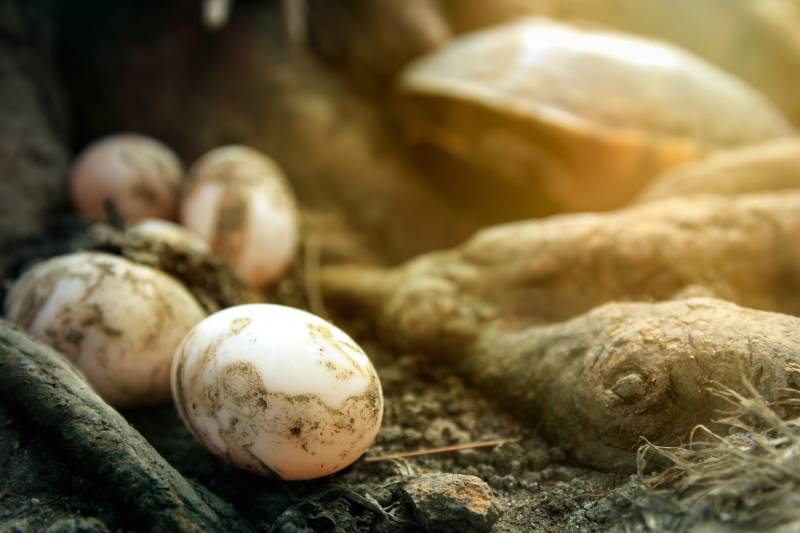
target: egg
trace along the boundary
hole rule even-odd
[[[133,235],[152,241],[162,243],[170,246],[189,249],[202,254],[209,253],[210,249],[207,243],[201,238],[184,227],[169,221],[158,219],[146,219],[128,228],[128,232]]]
[[[374,368],[364,351],[344,332],[319,317],[301,310],[272,304],[249,304],[229,308],[210,315],[191,330],[176,351],[172,368],[172,393],[182,419],[194,436],[214,454],[232,465],[262,475],[291,480],[309,479],[329,475],[346,467],[362,455],[375,438],[382,420],[383,402],[381,386]]]
[[[81,216],[86,219],[103,218],[106,214],[106,201],[111,200],[125,222],[133,222],[148,218],[174,218],[183,166],[174,152],[161,142],[142,135],[126,133],[112,135],[94,142],[84,149],[73,164],[70,172],[69,189],[72,201]]]
[[[190,170],[188,182],[181,199],[180,222],[211,244],[212,250],[230,263],[233,269],[244,281],[257,288],[264,287],[284,273],[295,256],[299,238],[297,206],[292,193],[280,169],[270,158],[254,149],[243,146],[228,146],[213,150],[201,158]]]
[[[182,284],[162,272],[109,254],[86,252],[56,257],[37,264],[16,281],[7,296],[5,303],[5,316],[62,353],[82,371],[91,385],[108,403],[120,407],[135,407],[169,402],[170,396],[170,362],[176,347],[187,332],[205,316],[205,312]]]

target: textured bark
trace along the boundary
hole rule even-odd
[[[66,455],[70,462],[96,478],[142,528],[161,531],[244,531],[248,529],[229,506],[209,493],[201,493],[166,462],[123,417],[102,401],[79,373],[64,357],[45,345],[32,339],[4,321],[0,321],[0,397],[24,415],[27,423],[50,436],[56,452]]]
[[[486,324],[499,321],[511,328],[562,321],[611,301],[655,301],[691,296],[714,296],[748,307],[800,315],[800,252],[792,245],[800,231],[800,193],[728,197],[680,198],[638,206],[612,213],[566,215],[487,228],[457,248],[424,255],[392,270],[367,270],[355,268],[332,268],[324,272],[323,281],[328,300],[342,304],[353,303],[374,313],[386,333],[402,342],[429,348],[465,345]]]
[[[539,424],[546,435],[582,463],[604,469],[635,470],[635,453],[643,437],[652,442],[670,445],[688,441],[690,431],[700,423],[720,430],[713,422],[728,405],[709,390],[719,384],[746,394],[742,379],[749,380],[769,402],[789,397],[785,389],[800,387],[800,319],[782,314],[752,310],[714,299],[702,298],[652,304],[608,304],[570,321],[512,332],[491,328],[464,352],[459,363],[470,380],[503,401],[533,424]]]
[[[783,140],[770,141],[743,148],[719,152],[703,160],[678,167],[656,178],[638,197],[637,202],[645,202],[670,197],[709,193],[710,194],[734,195],[758,192],[800,188],[800,141],[796,137]]]
[[[632,455],[641,434],[664,445],[676,442],[698,423],[710,423],[716,404],[704,389],[713,379],[735,388],[741,383],[736,361],[744,360],[744,373],[770,399],[790,383],[784,364],[797,361],[797,319],[745,309],[713,300],[655,304],[612,304],[578,316],[606,303],[624,301],[649,302],[709,295],[760,309],[800,315],[800,256],[792,245],[800,229],[800,193],[733,198],[705,197],[658,202],[609,214],[573,215],[490,228],[452,251],[429,254],[390,271],[333,267],[322,274],[327,303],[345,311],[373,318],[384,338],[402,347],[427,351],[460,366],[473,381],[542,425],[546,433],[582,461],[603,468],[634,467]]]

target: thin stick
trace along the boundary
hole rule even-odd
[[[304,278],[306,293],[310,308],[313,313],[327,319],[329,315],[324,303],[323,297],[320,288],[320,281],[319,277],[321,258],[320,242],[313,236],[309,235],[305,240],[305,247]]]
[[[412,451],[401,452],[365,458],[365,462],[377,462],[394,459],[419,456],[463,450],[490,447],[509,442],[515,442],[520,440],[519,436],[514,438],[499,438],[490,440],[473,442],[440,447],[430,448]]]

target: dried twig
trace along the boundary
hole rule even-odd
[[[722,510],[739,526],[768,528],[800,519],[800,511],[796,505],[800,500],[800,418],[784,419],[773,409],[779,405],[795,404],[800,398],[800,390],[787,390],[792,397],[775,402],[768,402],[747,379],[742,379],[747,396],[719,384],[712,387],[711,392],[732,406],[719,423],[728,427],[732,433],[724,436],[704,426],[696,427],[686,448],[657,446],[648,441],[639,449],[638,464],[641,476],[647,466],[646,457],[651,454],[668,462],[671,466],[658,473],[643,478],[651,488],[659,488],[678,502],[687,515],[701,516],[706,514],[720,516]]]
[[[320,287],[320,269],[321,257],[320,243],[314,235],[308,235],[304,240],[304,283],[309,306],[312,312],[320,317],[327,318],[330,316],[325,306],[324,301]]]
[[[508,442],[517,442],[520,438],[498,438],[494,439],[439,447],[429,448],[419,450],[400,452],[370,457],[365,458],[365,462],[378,462],[395,459],[420,456],[464,450],[491,447],[499,445]]]

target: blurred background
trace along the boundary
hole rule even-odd
[[[21,2],[22,17],[35,29],[36,53],[49,58],[31,70],[46,81],[45,127],[64,139],[71,153],[97,137],[122,130],[152,135],[173,147],[187,164],[215,146],[240,142],[263,150],[283,167],[310,221],[332,233],[326,253],[332,257],[370,255],[390,264],[424,251],[457,243],[480,226],[562,212],[613,209],[632,202],[660,173],[717,152],[791,136],[800,117],[800,98],[793,81],[800,67],[800,4],[793,0],[610,0],[602,2],[582,0],[285,0],[232,1],[227,0]],[[3,102],[7,120],[22,107],[7,84]],[[32,194],[58,194],[55,180]]]

